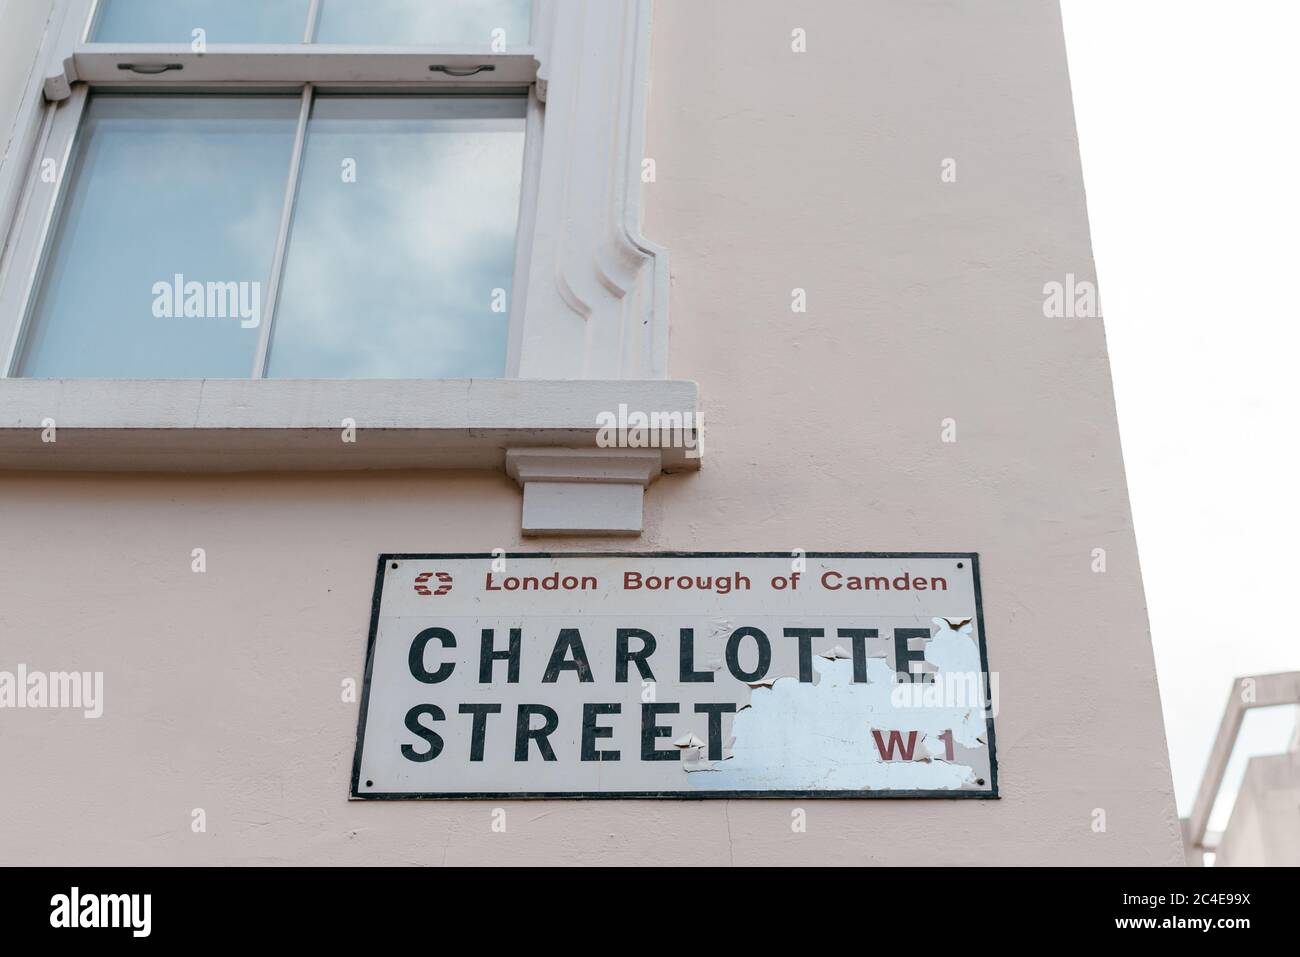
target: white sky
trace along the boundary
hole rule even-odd
[[[1296,500],[1300,490],[1297,382],[1300,378],[1300,302],[1294,292],[1300,273],[1300,60],[1300,3],[1295,0],[1062,0],[1090,218],[1125,455],[1180,815],[1190,810],[1234,676],[1300,669],[1300,556]],[[1295,722],[1294,708],[1249,712],[1210,829],[1222,829],[1247,755],[1282,752]]]

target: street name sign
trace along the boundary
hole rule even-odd
[[[797,552],[396,554],[379,556],[352,780],[356,799],[454,798],[996,797],[995,681],[987,666],[977,555],[970,553],[809,553]]]

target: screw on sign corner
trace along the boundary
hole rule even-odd
[[[423,572],[414,580],[414,589],[417,594],[423,596],[439,596],[447,594],[452,590],[453,584],[452,576],[445,572]],[[439,583],[435,590],[431,590],[426,583],[432,578],[436,578]]]

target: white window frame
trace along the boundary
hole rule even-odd
[[[34,159],[54,158],[60,170],[70,158],[90,88],[146,90],[301,89],[305,112],[315,89],[346,88],[444,91],[530,88],[526,148],[506,369],[508,378],[661,378],[666,375],[667,273],[664,253],[639,235],[639,202],[650,5],[646,0],[534,0],[532,39],[503,53],[463,48],[346,46],[303,44],[214,44],[198,54],[185,44],[115,44],[87,42],[99,0],[58,0],[58,39],[47,55],[42,91],[47,103],[31,153]],[[3,376],[15,376],[30,302],[62,196],[63,177],[46,189],[31,169],[0,269],[0,356]],[[141,75],[123,67],[180,66],[158,75]],[[273,269],[268,295],[272,320],[277,278]],[[262,353],[253,377],[265,370]],[[493,71],[458,77],[487,66]],[[294,197],[286,195],[286,216]]]
[[[648,87],[652,0],[534,0],[530,43],[495,54],[490,48],[292,44],[210,44],[202,55],[186,45],[87,43],[97,0],[56,0],[40,59],[42,67],[19,117],[13,147],[0,175],[0,468],[130,468],[108,456],[5,442],[5,436],[54,418],[74,435],[110,437],[113,449],[130,450],[130,436],[154,435],[152,468],[209,469],[228,451],[246,468],[283,467],[282,456],[252,454],[305,428],[338,431],[337,411],[355,405],[357,427],[406,428],[422,435],[431,452],[415,465],[459,468],[468,460],[506,469],[507,452],[533,449],[590,451],[596,443],[598,414],[614,411],[612,382],[625,381],[638,411],[688,415],[699,423],[695,385],[667,381],[668,271],[666,254],[640,233],[644,123]],[[196,391],[192,380],[148,380],[149,396],[170,396],[195,423],[171,456],[156,441],[182,427],[156,404],[133,401],[140,380],[26,380],[15,376],[31,299],[59,210],[63,181],[42,183],[41,164],[48,157],[63,171],[71,156],[90,88],[216,91],[241,88],[302,90],[304,120],[315,89],[430,90],[528,88],[527,140],[505,380],[474,380],[493,405],[452,424],[440,415],[380,427],[405,388],[412,396],[458,388],[455,380],[369,383],[364,380],[209,380]],[[666,449],[648,469],[644,449],[633,456],[642,489],[662,470],[698,468],[698,448],[687,455]],[[613,449],[576,457],[572,483],[600,482],[629,470],[607,467]],[[410,455],[393,465],[380,453],[352,458],[362,468],[412,467]],[[634,522],[628,511],[612,518],[610,532],[634,533],[640,529],[640,498]],[[220,403],[267,405],[257,416],[222,415]],[[180,65],[155,76],[123,67],[162,64]],[[566,521],[549,510],[546,532],[563,532]],[[221,447],[249,428],[249,447]],[[575,514],[573,531],[600,532]],[[510,472],[529,490],[516,454]],[[293,162],[301,158],[302,121]],[[286,196],[284,232],[293,197]],[[549,482],[563,479],[548,465]],[[257,370],[264,371],[265,342]]]

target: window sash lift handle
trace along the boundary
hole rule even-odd
[[[430,72],[439,72],[451,77],[470,77],[485,72],[494,72],[497,66],[490,64],[485,64],[462,69],[450,67],[442,64],[436,64],[429,67]]]
[[[116,64],[118,70],[131,72],[142,75],[157,75],[171,71],[178,71],[183,70],[183,63],[120,63]]]

